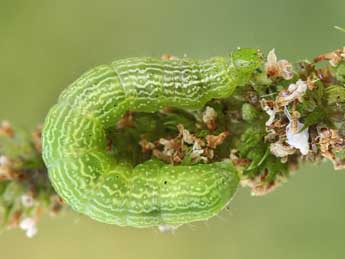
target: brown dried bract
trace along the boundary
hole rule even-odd
[[[128,128],[132,128],[134,127],[133,114],[132,112],[126,112],[122,118],[118,121],[117,125],[117,129]]]
[[[140,140],[139,144],[141,147],[143,152],[147,152],[151,151],[155,148],[155,144],[146,140],[147,139],[143,139],[141,140]]]
[[[275,142],[270,145],[270,149],[271,153],[277,157],[283,158],[287,157],[287,156],[295,153],[295,151],[297,150],[290,146],[280,142]]]
[[[313,80],[309,77],[307,77],[306,83],[309,90],[314,90],[316,88],[316,84],[314,84],[318,81],[317,80]]]
[[[177,57],[171,54],[165,53],[167,54],[163,54],[161,57],[162,60],[174,60],[179,59]]]
[[[340,61],[345,59],[345,46],[344,48],[335,50],[336,51],[325,53],[320,55],[313,59],[315,63],[322,61],[329,61],[329,63],[333,66],[337,66]]]
[[[206,125],[208,129],[212,131],[216,130],[217,127],[216,122],[217,114],[215,110],[211,107],[207,106],[204,112],[202,117],[203,121]]]
[[[13,169],[13,162],[8,158],[4,156],[0,156],[0,181],[3,180],[8,180],[15,179],[19,178],[19,175],[16,170]]]
[[[214,149],[219,145],[223,143],[224,139],[230,135],[230,132],[226,131],[227,132],[223,132],[218,135],[208,135],[206,136],[207,146],[213,149]]]
[[[278,60],[274,49],[273,49],[268,53],[267,60],[267,61],[265,65],[265,71],[268,77],[280,77],[286,79],[284,80],[289,80],[293,78],[293,68],[291,63],[290,63],[286,60]]]
[[[344,145],[344,139],[340,138],[336,129],[329,129],[325,127],[319,129],[318,142],[319,143],[321,152],[325,152],[333,148],[339,147],[343,147]]]
[[[237,156],[238,151],[236,149],[232,149],[230,152],[230,156],[229,157],[233,164],[237,167],[242,167],[244,168],[250,165],[251,161],[251,160],[243,158],[239,158],[238,154]]]
[[[316,70],[316,75],[320,80],[320,81],[326,85],[329,85],[335,82],[336,82],[336,80],[329,67],[325,67]]]
[[[55,216],[62,210],[64,202],[63,202],[62,198],[57,195],[52,195],[54,196],[50,197],[51,202],[50,211],[51,216]]]
[[[35,147],[36,151],[39,151],[37,152],[42,153],[42,127],[40,124],[33,133],[32,131],[32,137],[33,143]]]
[[[193,144],[195,142],[196,138],[196,137],[187,130],[186,130],[182,124],[179,124],[178,123],[177,128],[179,132],[179,136],[177,137],[182,137],[183,142],[187,143],[188,144]]]
[[[22,211],[21,210],[17,210],[13,213],[12,213],[9,219],[8,223],[8,227],[11,228],[17,228],[19,225],[21,219],[22,213]]]
[[[241,185],[245,187],[246,186],[250,188],[251,188],[251,194],[254,196],[262,196],[267,194],[271,192],[282,183],[285,179],[285,178],[279,175],[277,176],[275,180],[268,182],[265,181],[266,176],[267,178],[268,173],[267,171],[262,174],[254,178],[245,178],[241,179]]]
[[[13,137],[14,135],[14,131],[11,125],[8,121],[2,121],[0,127],[0,136],[2,136]]]
[[[336,152],[338,152],[345,151],[345,139],[339,136],[338,131],[335,129],[330,129],[326,127],[319,127],[318,130],[318,136],[316,139],[317,143],[319,144],[320,148],[321,155],[330,160],[333,164],[335,169],[337,170],[341,169],[345,169],[345,163],[344,159],[338,159],[336,156]]]

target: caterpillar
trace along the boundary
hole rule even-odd
[[[135,166],[107,154],[106,130],[113,127],[126,111],[156,112],[165,107],[175,107],[183,109],[199,109],[213,98],[225,98],[231,95],[237,87],[249,82],[253,73],[262,63],[262,55],[257,49],[237,49],[227,57],[217,57],[206,60],[196,60],[187,58],[167,60],[147,57],[117,60],[108,65],[101,65],[88,71],[62,92],[57,103],[51,108],[44,122],[42,141],[43,158],[48,170],[50,180],[57,193],[75,210],[100,222],[122,226],[145,227],[164,225],[179,225],[195,221],[206,220],[220,212],[229,203],[239,184],[239,173],[229,160],[207,164],[185,165],[169,165],[153,158]]]

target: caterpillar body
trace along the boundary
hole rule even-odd
[[[175,225],[207,219],[217,214],[229,202],[236,190],[239,182],[238,172],[229,161],[187,166],[179,165],[171,165],[152,159],[136,166],[121,161],[107,154],[106,130],[114,126],[126,111],[155,112],[167,106],[188,109],[197,109],[203,107],[206,102],[214,98],[224,98],[230,96],[235,88],[248,82],[254,72],[261,64],[261,55],[256,49],[237,49],[227,58],[218,57],[202,61],[189,59],[165,60],[150,58],[130,58],[116,61],[109,65],[102,65],[88,71],[66,89],[60,96],[58,102],[50,111],[45,120],[43,131],[43,158],[48,169],[50,179],[57,193],[75,210],[101,222],[123,226],[144,227],[163,225]]]

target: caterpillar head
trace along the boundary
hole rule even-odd
[[[242,48],[244,49],[239,48],[231,53],[231,64],[230,73],[234,74],[237,78],[238,81],[240,85],[243,85],[247,83],[251,78],[254,72],[258,69],[263,65],[263,56],[260,50],[256,49],[246,48]]]

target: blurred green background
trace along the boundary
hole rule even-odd
[[[60,91],[87,69],[114,59],[133,56],[159,56],[164,53],[202,58],[218,55],[225,55],[235,47],[259,47],[266,51],[274,47],[278,56],[294,61],[304,58],[311,58],[318,54],[345,45],[345,34],[333,29],[334,25],[345,26],[345,1],[283,0],[258,1],[242,0],[203,1],[192,0],[158,1],[151,0],[131,1],[109,1],[63,0],[55,1],[33,0],[0,0],[0,117],[29,128],[42,121],[49,108],[55,102]],[[248,188],[240,190],[231,205],[231,210],[209,221],[183,226],[174,233],[161,233],[154,229],[141,230],[104,225],[67,211],[55,219],[44,218],[39,225],[39,235],[33,239],[28,239],[21,230],[0,234],[0,257],[5,259],[106,258],[136,259],[173,258],[188,259],[221,258],[295,258],[345,258],[345,172],[333,172],[329,163],[316,166],[302,167],[289,182],[267,197],[255,198],[250,196]]]

